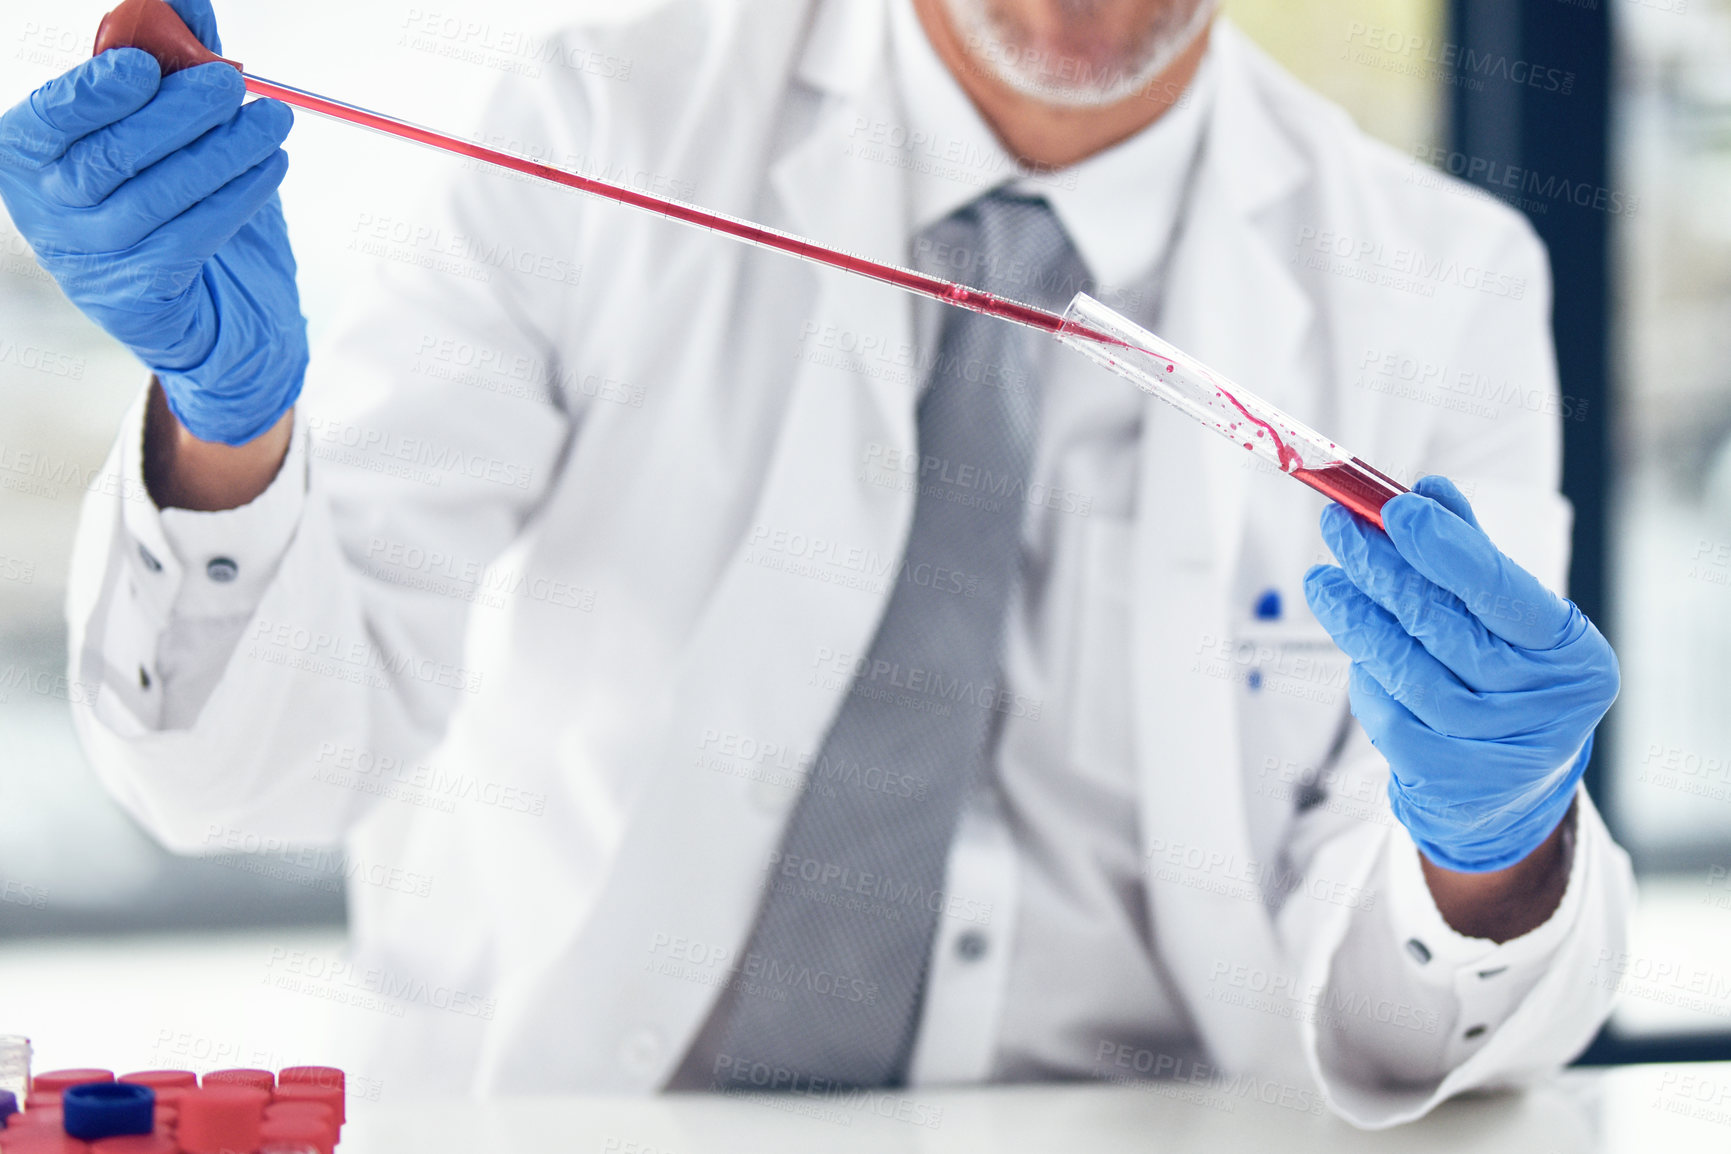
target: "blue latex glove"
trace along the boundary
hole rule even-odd
[[[1611,646],[1573,603],[1560,598],[1497,549],[1483,532],[1463,495],[1443,477],[1428,477],[1383,507],[1386,534],[1336,504],[1323,512],[1322,533],[1341,566],[1313,566],[1304,587],[1312,611],[1351,660],[1351,710],[1391,767],[1389,793],[1393,811],[1428,858],[1447,869],[1479,873],[1511,866],[1540,846],[1567,812],[1591,753],[1593,730],[1617,695],[1620,674]]]
[[[306,330],[295,285],[295,266],[276,190],[288,167],[281,145],[293,121],[287,105],[263,99],[242,107],[243,79],[231,65],[210,63],[160,78],[157,62],[141,49],[107,51],[46,84],[0,117],[0,197],[41,263],[76,305],[156,372],[173,413],[199,439],[240,445],[269,429],[298,397],[307,364]],[[220,52],[210,0],[170,0],[207,47]]]

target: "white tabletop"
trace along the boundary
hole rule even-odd
[[[1384,1132],[1361,1132],[1332,1118],[1201,1088],[1168,1084],[1133,1086],[1022,1086],[876,1096],[868,1104],[813,1097],[754,1098],[687,1095],[629,1099],[591,1097],[503,1099],[477,1104],[396,1105],[354,1102],[343,1135],[342,1154],[526,1154],[543,1151],[625,1154],[850,1154],[857,1152],[1116,1154],[1279,1152],[1283,1154],[1427,1151],[1568,1154],[1577,1151],[1682,1154],[1687,1151],[1731,1149],[1731,1064],[1633,1067],[1602,1071],[1575,1071],[1528,1091],[1452,1102],[1419,1123]]]

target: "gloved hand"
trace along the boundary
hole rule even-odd
[[[1591,753],[1593,730],[1616,696],[1619,684],[1617,661],[1607,641],[1573,603],[1560,598],[1497,549],[1483,532],[1463,495],[1445,478],[1428,476],[1382,509],[1387,534],[1335,504],[1322,514],[1323,535],[1341,566],[1313,566],[1304,587],[1312,611],[1351,660],[1351,710],[1391,767],[1389,794],[1394,812],[1427,857],[1450,871],[1481,872],[1509,867],[1539,847],[1566,813]]]
[[[307,363],[306,329],[295,285],[295,267],[276,190],[288,167],[281,145],[293,121],[287,105],[262,99],[242,107],[243,79],[231,65],[210,63],[162,77],[155,59],[138,48],[104,52],[51,81],[0,117],[0,197],[41,263],[82,311],[136,354],[159,377],[172,412],[199,439],[240,445],[269,429],[297,398]],[[220,52],[210,0],[170,0],[207,47]]]

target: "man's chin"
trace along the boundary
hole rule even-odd
[[[1058,38],[1026,38],[994,17],[991,0],[943,0],[953,25],[963,42],[967,54],[979,67],[1019,94],[1054,107],[1084,109],[1110,106],[1142,92],[1162,74],[1193,44],[1217,8],[1217,0],[1189,0],[1193,8],[1182,23],[1155,31],[1137,51],[1102,53],[1097,45],[1076,47]]]

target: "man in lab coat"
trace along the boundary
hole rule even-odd
[[[370,1049],[356,1061],[398,1087],[534,1091],[895,1085],[1042,1078],[1248,1075],[1264,1096],[1380,1126],[1415,1117],[1461,1089],[1520,1081],[1566,1061],[1591,1039],[1611,998],[1594,959],[1620,947],[1632,893],[1628,864],[1575,782],[1616,679],[1607,649],[1535,689],[1436,665],[1464,628],[1503,672],[1562,648],[1520,639],[1543,595],[1464,590],[1446,622],[1351,600],[1430,548],[1413,508],[1508,549],[1474,555],[1510,581],[1561,583],[1567,551],[1544,253],[1516,215],[1403,162],[1262,56],[1203,0],[672,0],[622,24],[566,32],[539,78],[505,83],[485,123],[502,146],[1054,307],[1080,287],[1403,479],[1441,473],[1457,484],[1392,504],[1387,539],[1336,513],[1318,535],[1319,497],[1081,358],[999,323],[487,169],[456,166],[437,218],[365,222],[358,244],[382,257],[379,281],[308,364],[275,190],[288,118],[267,101],[246,108],[217,64],[162,80],[127,52],[31,104],[31,154],[0,173],[9,208],[71,295],[155,369],[83,511],[69,601],[78,730],[107,786],[164,843],[185,853],[343,843],[350,853],[353,960],[272,957],[272,970],[329,999]],[[1532,789],[1510,797],[1500,750],[1550,750]],[[949,679],[890,650],[898,640],[985,671]],[[1458,732],[1412,720],[1459,688],[1471,701]],[[149,147],[80,150],[80,136],[117,120]],[[1575,700],[1591,707],[1555,750],[1534,738]],[[204,110],[198,140],[177,140],[166,100]],[[1440,770],[1465,738],[1489,752],[1462,780]],[[204,0],[175,5],[216,48]],[[1460,845],[1526,822],[1470,863]],[[1415,692],[1386,656],[1410,641]]]

